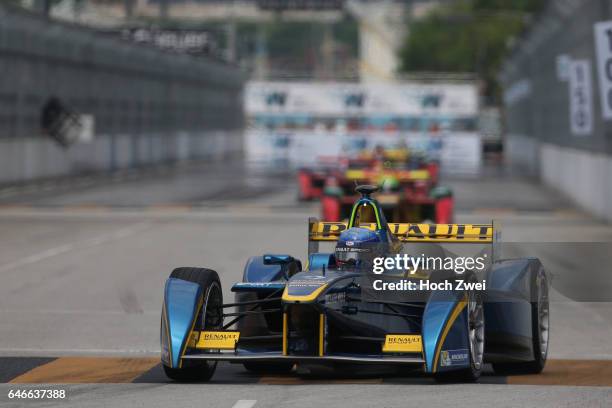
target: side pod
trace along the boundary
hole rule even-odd
[[[162,362],[166,365],[172,368],[181,368],[181,359],[185,351],[186,346],[196,318],[202,305],[202,292],[199,284],[175,278],[169,278],[165,285],[161,324],[161,338]]]

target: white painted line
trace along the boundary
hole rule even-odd
[[[257,400],[239,400],[231,407],[234,408],[252,408],[257,402]]]
[[[67,244],[56,247],[34,254],[25,257],[13,262],[6,264],[0,266],[0,273],[6,272],[23,266],[41,261],[45,259],[65,253],[70,251],[77,246],[74,244]]]
[[[62,245],[34,254],[25,257],[9,263],[0,266],[0,273],[6,272],[53,257],[75,250],[88,248],[119,239],[124,238],[140,231],[151,224],[148,222],[142,222],[135,225],[117,230],[113,232],[97,236],[87,240]]]

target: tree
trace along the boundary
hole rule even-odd
[[[503,60],[508,50],[509,41],[518,35],[525,29],[532,15],[542,7],[544,0],[461,0],[447,6],[441,6],[422,20],[412,22],[405,42],[400,52],[401,72],[419,71],[448,72],[474,72],[485,82],[485,94],[493,103],[499,100],[499,86],[496,78]]]

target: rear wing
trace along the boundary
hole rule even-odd
[[[388,227],[393,235],[403,242],[461,243],[486,244],[494,244],[499,238],[499,231],[495,231],[494,224],[429,224],[407,223],[389,223]],[[318,252],[318,245],[321,241],[328,242],[337,240],[342,231],[347,230],[348,222],[322,222],[315,218],[309,218],[308,235],[308,253]],[[372,230],[376,228],[376,223],[360,224],[360,227]]]
[[[387,170],[379,172],[378,171],[359,169],[350,169],[345,171],[345,177],[350,180],[363,180],[374,179],[380,177],[384,177],[385,175],[397,177],[400,181],[426,181],[432,178],[428,169],[408,170]]]

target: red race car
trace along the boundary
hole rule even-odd
[[[377,199],[381,205],[387,219],[393,222],[397,220],[407,220],[411,222],[420,222],[427,221],[444,224],[453,222],[453,195],[451,190],[446,187],[438,186],[438,164],[414,157],[410,160],[384,160],[373,159],[369,161],[363,159],[351,161],[349,168],[342,172],[327,175],[321,199],[322,209],[322,216],[325,221],[340,221],[350,217],[350,211],[356,198],[354,190],[356,184],[374,184],[380,187]]]
[[[297,173],[298,185],[298,201],[308,201],[318,199],[322,197],[326,180],[329,176],[341,174],[347,167],[349,163],[349,159],[342,157],[327,158],[320,158],[316,166],[300,168]]]

